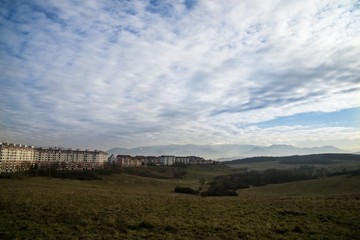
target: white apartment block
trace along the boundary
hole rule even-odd
[[[176,156],[172,155],[162,155],[160,158],[160,164],[163,165],[173,165],[175,164]]]
[[[103,151],[93,150],[84,150],[76,149],[78,150],[55,148],[36,148],[32,146],[23,145],[7,143],[0,143],[0,172],[9,172],[25,170],[31,167],[48,168],[54,168],[66,170],[85,169],[95,169],[102,168],[107,161],[107,153]]]
[[[34,146],[21,145],[4,143],[0,143],[0,172],[4,172],[8,170],[11,171],[18,171],[28,169],[28,163],[30,163],[34,161],[35,157],[35,150]]]
[[[190,164],[190,157],[188,156],[177,156],[175,160],[176,163],[187,165]]]

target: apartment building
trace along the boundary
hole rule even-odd
[[[113,155],[109,158],[108,163],[112,165],[116,165],[122,167],[137,167],[151,165],[158,165],[169,166],[178,164],[185,165],[197,165],[212,164],[215,162],[211,160],[205,160],[204,158],[195,156],[183,156],[165,155],[159,156],[161,157],[155,156],[136,156],[134,157],[130,155],[117,155],[116,159]]]
[[[74,150],[72,149],[50,148],[37,148],[36,151],[36,164],[43,168],[54,168],[66,170],[85,169],[94,169],[103,168],[104,164],[108,161],[106,152],[95,150],[82,150],[78,149]]]
[[[173,165],[175,164],[176,156],[172,155],[163,155],[160,157],[160,161],[161,165]]]
[[[28,169],[30,165],[34,162],[36,149],[32,146],[23,145],[10,143],[0,143],[0,172],[11,171],[18,171]]]
[[[145,157],[143,156],[135,156],[135,157],[128,155],[119,155],[116,157],[115,164],[120,166],[123,167],[139,167],[145,165]]]
[[[146,156],[145,155],[144,160],[145,165],[160,165],[160,157],[158,156]]]
[[[93,150],[82,150],[78,149],[74,150],[70,149],[54,148],[36,148],[31,146],[9,143],[0,143],[0,172],[11,172],[29,169],[30,167],[49,168],[53,168],[66,170],[85,169],[93,169],[102,168],[107,161],[107,153],[103,151]]]

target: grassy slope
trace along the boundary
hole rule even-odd
[[[343,169],[352,170],[359,169],[360,165],[359,161],[352,160],[348,160],[344,161],[339,160],[335,163],[331,164],[285,164],[279,163],[279,161],[260,162],[254,163],[240,163],[230,164],[232,163],[226,164],[229,166],[233,168],[246,168],[250,170],[265,170],[270,168],[277,169],[286,169],[297,168],[303,165],[310,165],[319,168],[323,168],[328,169],[332,171],[340,171]]]
[[[308,180],[304,181],[270,185],[262,187],[255,188],[251,188],[239,190],[239,194],[254,194],[284,196],[300,196],[309,197],[334,196],[342,195],[343,196],[356,195],[360,195],[360,176],[353,176],[344,175],[340,176],[319,179],[313,180]]]
[[[250,239],[305,239],[341,239],[359,238],[360,234],[360,192],[359,187],[360,177],[349,178],[345,176],[240,190],[240,197],[201,197],[176,194],[171,191],[177,185],[198,186],[198,178],[216,175],[212,169],[204,171],[203,169],[190,169],[188,177],[180,180],[172,179],[152,179],[122,174],[105,177],[102,181],[81,181],[40,178],[21,180],[10,180],[0,179],[0,239],[27,239],[31,238],[48,239],[204,239],[235,239],[239,238]],[[230,169],[223,169],[224,173]]]

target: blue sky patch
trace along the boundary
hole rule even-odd
[[[346,109],[334,112],[311,112],[296,114],[291,116],[281,117],[268,121],[257,124],[260,128],[266,128],[280,126],[294,126],[298,125],[305,126],[329,126],[336,127],[340,126],[345,127],[353,127],[360,128],[360,108],[349,108],[351,109]]]

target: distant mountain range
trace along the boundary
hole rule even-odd
[[[223,161],[249,157],[262,156],[283,156],[300,155],[326,153],[348,153],[350,152],[331,146],[327,146],[307,148],[301,148],[290,145],[273,145],[269,146],[251,145],[224,144],[220,145],[200,145],[188,144],[186,145],[168,145],[148,146],[132,148],[113,148],[107,151],[109,154],[120,155],[143,155],[156,156],[165,155],[188,156],[200,156],[209,159]]]

